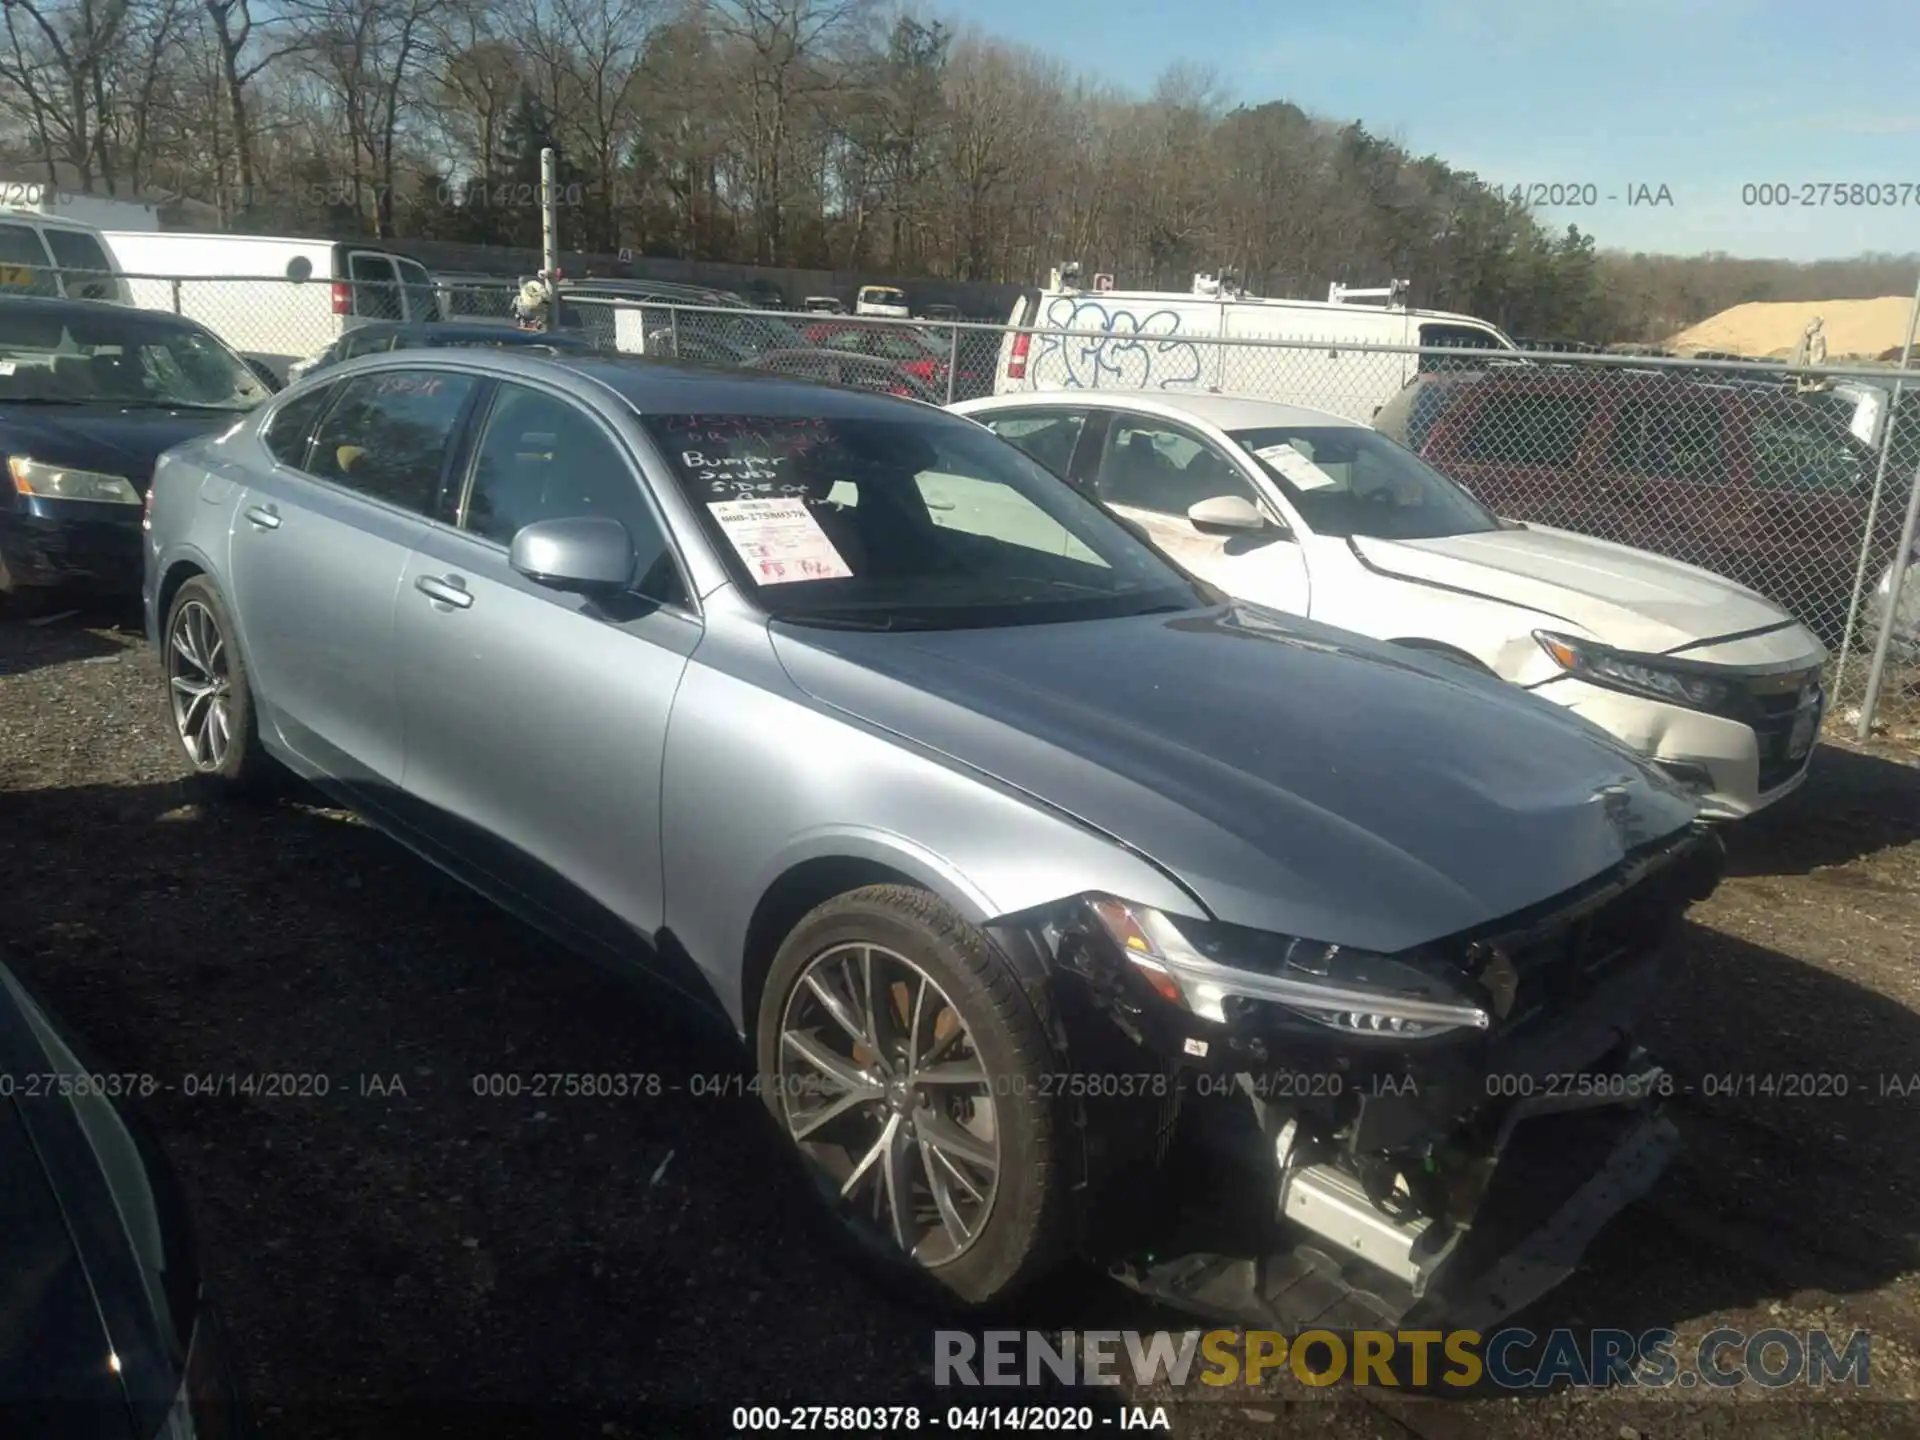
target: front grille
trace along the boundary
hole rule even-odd
[[[1718,841],[1693,833],[1630,860],[1609,875],[1505,922],[1493,933],[1463,938],[1457,961],[1495,994],[1505,985],[1513,997],[1498,1025],[1499,1035],[1510,1035],[1543,1019],[1569,1013],[1618,971],[1662,944],[1675,932],[1689,905],[1709,891],[1717,874]]]
[[[1756,733],[1759,761],[1758,789],[1764,793],[1786,783],[1808,766],[1812,750],[1795,758],[1789,754],[1793,732],[1805,704],[1825,707],[1817,667],[1788,674],[1751,677],[1735,689],[1727,702],[1714,708],[1713,712],[1747,725]]]

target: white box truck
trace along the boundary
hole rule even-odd
[[[262,361],[283,379],[291,363],[318,353],[354,326],[372,320],[439,320],[440,304],[431,275],[421,263],[371,242],[299,238],[171,232],[108,231],[104,234],[138,306],[180,313],[207,326],[244,356]]]

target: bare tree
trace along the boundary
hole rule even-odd
[[[741,118],[749,157],[751,191],[756,220],[758,259],[780,265],[789,259],[786,244],[789,168],[795,149],[795,131],[806,105],[837,89],[844,78],[826,63],[829,50],[869,13],[869,0],[717,0],[712,13],[714,30],[738,67],[735,82],[745,94]]]

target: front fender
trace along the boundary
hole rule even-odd
[[[1203,916],[1197,902],[1169,876],[1122,844],[964,766],[732,674],[695,663],[682,681],[670,722],[662,784],[664,924],[704,974],[734,1022],[742,1024],[749,928],[762,900],[781,877],[809,861],[838,858],[880,866],[926,885],[976,925],[1087,890],[1103,890],[1178,914]]]

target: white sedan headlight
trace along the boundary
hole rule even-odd
[[[83,470],[41,462],[26,456],[8,456],[8,468],[17,493],[48,498],[139,505],[143,499],[130,480],[121,475]]]
[[[1695,709],[1710,710],[1726,702],[1732,692],[1727,681],[1695,670],[1659,664],[1651,657],[1626,655],[1588,641],[1537,630],[1534,637],[1551,659],[1567,673],[1599,685]]]

